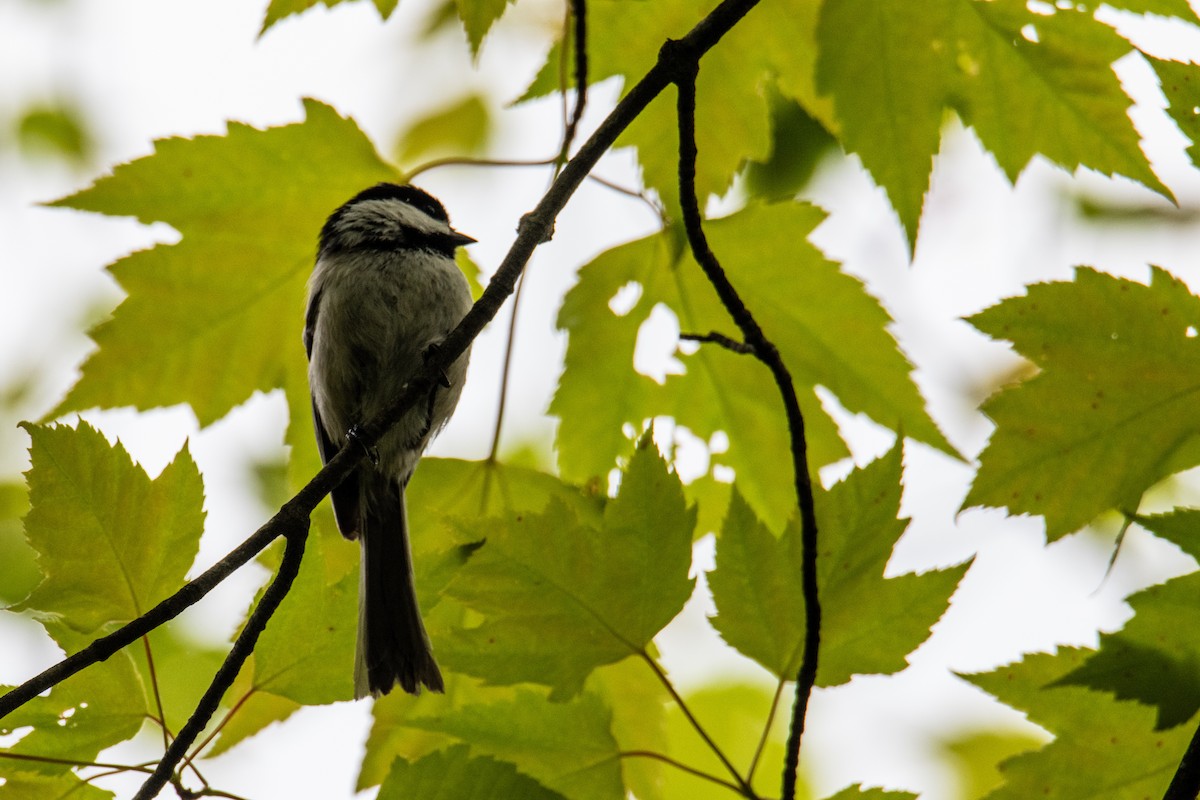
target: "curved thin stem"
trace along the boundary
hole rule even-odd
[[[675,688],[660,666],[643,648],[636,652],[650,667],[671,696],[693,728],[734,779],[736,787],[745,797],[757,799],[757,797],[747,780],[743,778],[720,747],[711,737],[693,714],[685,701]]]
[[[524,273],[516,286],[513,298],[509,324],[501,372],[501,379],[497,411],[493,432],[493,437],[487,460],[492,463],[497,460],[510,383],[511,367],[515,346],[515,340],[521,296],[526,280]]]
[[[573,20],[574,42],[573,52],[574,58],[574,77],[576,93],[576,101],[570,118],[565,120],[564,134],[557,162],[562,165],[566,162],[586,105],[588,86],[587,12],[586,0],[570,0],[567,6],[567,25]],[[566,93],[565,80],[562,80],[562,94],[565,102]]]
[[[156,670],[148,635],[140,637],[143,643],[148,669],[162,734],[164,750],[170,746],[170,734],[168,728],[159,688]]]
[[[231,719],[257,690],[252,689],[241,697],[228,711],[214,728],[186,757],[185,763],[190,766],[193,762],[215,738]]]
[[[761,759],[762,754],[769,739],[771,730],[786,683],[785,679],[780,679],[777,684],[763,729],[750,764],[747,775],[747,780],[753,783],[753,778]]]
[[[87,761],[0,751],[0,759],[18,760],[37,763],[56,764],[82,768],[93,768],[110,769],[115,773],[132,771],[137,772],[152,773],[151,767],[142,765],[126,765],[104,762]]]
[[[491,159],[468,157],[447,157],[429,161],[421,164],[404,174],[403,182],[407,183],[412,181],[415,177],[429,170],[447,166],[476,166],[509,167],[549,166],[555,164],[555,157],[544,159],[527,160],[513,159]]]
[[[742,790],[738,785],[685,764],[664,754],[651,751],[637,750],[619,752],[618,755],[623,758],[630,757],[637,757],[648,758],[663,762],[684,772],[707,781],[723,786],[742,795]]]
[[[569,156],[570,150],[586,105],[588,80],[588,59],[586,41],[586,0],[569,0],[563,27],[574,30],[574,76],[576,91],[576,101],[569,119],[566,115],[567,86],[565,73],[560,75],[560,90],[564,106],[564,133],[558,156],[551,162],[555,165],[554,176],[556,180]],[[487,461],[494,462],[498,455],[510,383],[521,297],[527,278],[523,275],[516,285],[514,294],[502,368],[500,392],[492,441]],[[559,65],[565,68],[565,60]]]

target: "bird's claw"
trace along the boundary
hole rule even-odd
[[[426,347],[422,355],[424,362],[427,364],[439,354],[441,347],[440,343],[433,343]],[[450,381],[444,369],[439,368],[437,378],[438,384],[444,388],[450,388]]]
[[[346,433],[347,440],[359,446],[370,460],[374,466],[378,466],[380,460],[378,451],[376,447],[367,445],[362,438],[362,432],[358,425],[353,425]]]

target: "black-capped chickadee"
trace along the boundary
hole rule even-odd
[[[452,229],[442,203],[416,187],[382,183],[359,193],[335,211],[321,229],[317,259],[309,285],[304,342],[309,360],[309,379],[318,445],[323,461],[330,460],[353,429],[383,411],[422,365],[427,352],[458,324],[473,304],[468,284],[454,260],[455,249],[475,240]],[[415,592],[404,499],[405,488],[429,440],[448,420],[460,397],[467,366],[466,352],[445,371],[446,385],[435,387],[427,402],[420,402],[380,439],[370,461],[365,461],[330,495],[340,533],[362,543],[358,639],[354,674],[356,697],[385,694],[397,683],[407,692],[417,694],[422,686],[442,692],[444,684],[424,628]]]

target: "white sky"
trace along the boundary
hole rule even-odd
[[[485,48],[477,71],[451,36],[428,48],[413,44],[429,2],[409,0],[386,26],[365,2],[310,12],[255,40],[264,5],[232,0],[113,0],[109,2],[0,0],[0,128],[33,100],[65,94],[79,101],[95,124],[101,142],[97,169],[147,154],[155,137],[221,132],[229,118],[265,127],[298,120],[301,97],[313,96],[354,117],[385,153],[399,126],[476,88],[503,104],[520,93],[544,52],[538,30],[556,22],[561,12],[550,0],[524,0]],[[1121,600],[1128,591],[1189,567],[1170,547],[1132,531],[1111,577],[1104,579],[1109,540],[1077,535],[1046,549],[1039,519],[1005,519],[999,511],[956,513],[970,481],[970,469],[917,445],[908,448],[905,510],[914,520],[889,569],[894,573],[948,565],[978,555],[950,612],[898,678],[868,678],[817,696],[808,725],[805,758],[823,791],[858,782],[925,792],[927,800],[953,797],[949,776],[930,765],[928,736],[1000,719],[1016,721],[948,672],[986,669],[1056,644],[1096,644],[1096,630],[1117,628],[1129,612]],[[1036,162],[1015,188],[1009,187],[970,133],[950,133],[937,167],[915,260],[909,265],[900,232],[882,195],[850,161],[823,168],[809,194],[832,214],[813,239],[886,303],[937,422],[967,455],[977,454],[991,428],[971,406],[971,394],[1013,359],[959,320],[1036,280],[1068,278],[1071,265],[1088,264],[1144,281],[1147,263],[1160,264],[1200,288],[1200,225],[1099,226],[1078,220],[1064,194],[1081,191],[1140,205],[1160,202],[1145,189],[1088,175],[1076,180]],[[121,296],[100,268],[127,251],[176,237],[169,228],[35,206],[85,186],[93,175],[18,160],[0,139],[0,273],[9,288],[0,295],[0,385],[32,373],[36,389],[21,415],[36,418],[64,392],[90,346],[80,327],[108,311]],[[278,397],[258,397],[214,427],[199,433],[189,411],[173,409],[142,417],[123,411],[90,416],[109,436],[118,436],[149,471],[158,472],[188,436],[206,479],[210,531],[199,558],[208,565],[252,529],[265,513],[242,487],[244,462],[278,453],[285,408]],[[641,205],[591,185],[584,188],[558,223],[555,241],[537,252],[522,309],[510,429],[548,435],[553,425],[542,414],[557,377],[543,365],[561,357],[563,341],[552,329],[557,300],[592,254],[650,231],[655,221]],[[306,711],[206,767],[213,784],[250,798],[349,796],[368,723],[365,703]],[[421,182],[446,202],[458,227],[480,240],[471,255],[489,271],[510,245],[517,219],[533,206],[548,180],[544,171],[452,169],[423,175]],[[437,453],[481,458],[490,442],[502,341],[494,330],[476,345],[469,384],[454,422],[434,448]],[[1189,209],[1200,195],[1200,180],[1181,155],[1185,142],[1155,107],[1162,102],[1143,62],[1130,58],[1119,71],[1144,106],[1135,115],[1158,173]],[[672,674],[687,687],[748,666],[714,645],[702,619],[702,598],[661,639]],[[537,158],[555,146],[557,104],[541,103],[503,112],[494,155]],[[0,614],[0,683],[16,683],[56,658],[31,625]],[[1139,42],[1166,55],[1200,58],[1200,38],[1178,26],[1140,25]],[[206,600],[213,625],[229,630],[261,575],[249,573]],[[0,475],[24,469],[26,440],[13,419],[0,424]],[[871,424],[848,419],[846,428],[860,464],[886,449],[890,440]],[[628,153],[603,161],[600,174],[633,184]],[[613,97],[612,85],[592,93],[592,125]],[[132,784],[107,785],[125,795]]]

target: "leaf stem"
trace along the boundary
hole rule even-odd
[[[164,751],[170,745],[170,737],[158,683],[156,671],[148,634],[141,637],[144,648],[150,680],[157,709],[158,717],[162,734]]]
[[[678,692],[659,664],[642,648],[636,652],[650,667],[658,678],[694,729],[734,779],[738,790],[745,796],[757,800],[757,796],[747,780],[743,778],[720,747],[711,737],[693,714],[684,699]]]
[[[134,765],[126,765],[104,762],[98,762],[16,753],[5,751],[0,751],[0,759],[8,759],[39,763],[58,764],[81,768],[89,767],[114,770],[114,773],[131,771],[149,773],[153,772],[148,766]]]
[[[252,689],[241,696],[236,703],[231,707],[216,726],[192,751],[185,760],[189,766],[221,731],[227,725],[230,720],[255,693],[256,689]]]
[[[781,678],[778,682],[771,703],[763,730],[751,761],[746,780],[752,782],[755,773],[770,736],[770,732],[786,685],[786,680]]]
[[[622,751],[617,754],[622,758],[633,757],[649,758],[660,761],[696,777],[725,787],[742,795],[742,789],[738,785],[685,764],[664,754],[643,750],[633,750],[631,751]]]
[[[502,430],[510,384],[511,365],[515,347],[515,340],[522,290],[528,277],[523,273],[516,286],[511,306],[511,311],[502,366],[498,404],[491,445],[487,459],[488,463],[495,463],[498,457]]]

